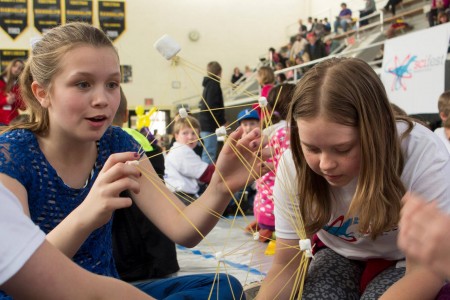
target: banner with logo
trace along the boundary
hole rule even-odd
[[[119,37],[123,33],[125,29],[125,3],[121,1],[99,1],[98,7],[98,11],[99,23],[100,27],[107,35],[113,41]]]
[[[65,23],[73,22],[77,21],[84,22],[91,24],[93,24],[93,4],[92,0],[65,0]]]
[[[24,49],[0,49],[0,59],[1,71],[4,71],[10,62],[14,59],[20,59],[24,61],[24,63],[27,59],[29,55],[29,51]]]
[[[445,90],[445,61],[446,61],[450,35],[450,23],[437,26],[399,37],[387,40],[385,44],[381,79],[387,92],[390,101],[398,105],[409,114],[434,113],[438,111],[437,106],[437,102],[440,95]]]
[[[27,0],[0,0],[0,27],[13,39],[20,35],[23,31],[28,25],[28,17]]]
[[[44,33],[50,29],[59,25],[62,23],[61,12],[61,0],[33,0],[34,25],[39,32]]]

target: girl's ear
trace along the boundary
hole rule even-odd
[[[50,104],[49,98],[47,92],[47,90],[38,83],[39,82],[33,81],[32,85],[31,83],[31,88],[34,95],[37,100],[38,100],[42,107],[47,108],[51,105]]]

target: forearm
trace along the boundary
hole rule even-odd
[[[75,210],[70,214],[59,224],[52,231],[47,234],[47,240],[55,247],[63,253],[70,258],[74,256],[84,242],[94,229],[80,222],[80,218],[76,217],[76,210]]]
[[[98,283],[92,284],[92,299],[132,299],[136,300],[145,299],[155,299],[141,291],[129,284],[117,279],[100,276],[96,276],[101,279],[101,283],[97,284]]]
[[[256,298],[257,300],[280,299],[294,299],[297,291],[293,292],[294,286],[293,280],[294,282],[293,270],[287,269],[283,270],[284,266],[280,265],[273,264],[271,269],[268,274],[264,280]]]
[[[406,272],[405,276],[390,287],[380,299],[385,300],[399,300],[403,299],[408,300],[418,299],[417,300],[435,299],[435,298],[443,284],[443,280],[437,275],[428,269],[421,267],[411,272]]]
[[[1,288],[16,299],[46,299],[50,300],[57,299],[87,300],[102,299],[153,299],[132,286],[116,279],[92,274],[78,266],[45,241],[17,273],[4,284]]]
[[[217,223],[223,212],[232,198],[230,192],[220,184],[216,183],[221,180],[216,172],[213,176],[208,187],[201,197],[192,204],[186,207],[183,211],[183,215],[179,215],[179,224],[185,223],[186,226],[178,226],[185,229],[179,240],[177,242],[188,247],[192,247],[198,244],[204,236],[208,234]]]

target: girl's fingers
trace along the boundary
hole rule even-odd
[[[136,194],[140,193],[140,185],[138,181],[138,179],[129,177],[124,177],[120,179],[115,181],[108,185],[107,192],[105,192],[111,196],[119,195],[122,191],[129,190]]]
[[[231,144],[235,145],[238,140],[242,137],[243,133],[243,129],[239,126],[235,131],[230,134],[228,139]]]
[[[110,156],[105,163],[104,167],[103,167],[102,171],[106,172],[107,171],[118,163],[125,163],[128,161],[134,161],[139,159],[140,155],[136,152],[124,152],[122,153],[115,153],[111,155]]]
[[[132,204],[132,199],[128,197],[118,197],[113,199],[112,199],[111,203],[112,205],[111,209],[114,211],[115,210],[130,207]]]
[[[102,171],[103,173],[99,175],[99,181],[103,183],[111,183],[121,179],[121,178],[126,177],[130,177],[137,178],[141,177],[141,172],[135,165],[122,162],[118,162],[110,167],[109,169],[105,170],[105,167]]]

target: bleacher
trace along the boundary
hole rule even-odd
[[[330,54],[336,56],[357,57],[366,61],[377,71],[378,65],[382,62],[375,59],[386,39],[386,31],[392,23],[400,19],[409,24],[409,30],[402,28],[397,31],[395,36],[404,35],[422,29],[428,28],[428,23],[425,14],[429,7],[429,1],[423,0],[403,0],[397,7],[396,15],[392,16],[390,12],[384,13],[378,4],[378,10],[367,17],[369,24],[361,27],[358,26],[359,20],[355,20],[355,26],[346,32],[339,33],[330,37],[342,43],[341,46],[336,53]],[[249,107],[257,101],[259,93],[259,86],[256,79],[256,73],[253,77],[248,78],[235,88],[227,87],[223,88],[225,102],[226,112],[228,119],[232,120],[245,105]],[[275,72],[275,74],[284,73],[290,71],[294,71],[294,79],[291,83],[296,83],[305,67],[310,67],[330,57],[326,57],[317,60],[294,66]],[[193,97],[198,101],[199,97]],[[235,106],[240,106],[234,110]]]

